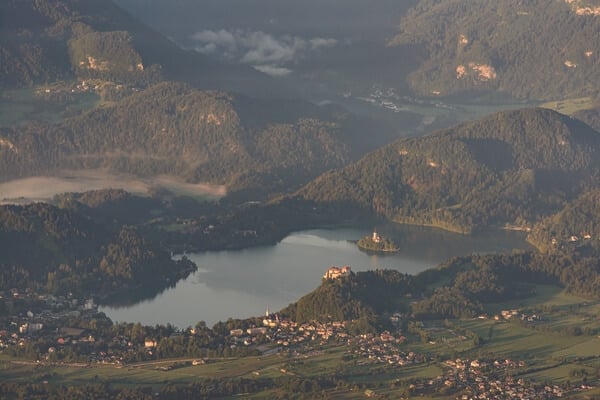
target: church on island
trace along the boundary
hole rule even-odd
[[[372,237],[372,241],[375,243],[380,243],[382,240],[381,236],[377,233],[376,229],[374,229]]]
[[[366,236],[361,239],[357,242],[357,246],[362,250],[367,252],[380,253],[393,253],[399,251],[399,250],[395,243],[390,239],[381,237],[375,228],[371,236]]]

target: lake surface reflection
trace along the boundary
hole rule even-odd
[[[524,239],[525,235],[519,232],[497,231],[471,236],[464,236],[430,228],[396,225],[388,225],[377,230],[382,234],[391,237],[400,248],[400,252],[390,255],[369,255],[360,251],[353,242],[370,233],[370,229],[350,228],[327,230],[323,229],[303,231],[290,234],[277,245],[240,250],[196,253],[186,255],[198,265],[198,271],[150,300],[126,307],[104,307],[100,308],[114,321],[139,322],[150,325],[171,323],[181,328],[195,325],[196,321],[205,320],[209,326],[228,317],[244,318],[263,314],[266,307],[274,311],[284,307],[317,287],[325,270],[330,266],[350,265],[355,272],[379,268],[396,269],[403,272],[414,274],[435,266],[449,257],[474,253],[487,253],[529,248]]]

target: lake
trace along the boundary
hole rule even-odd
[[[240,318],[262,315],[267,307],[272,311],[281,309],[314,289],[320,284],[323,273],[330,266],[350,265],[354,272],[380,268],[395,269],[412,274],[428,269],[451,257],[473,253],[488,253],[530,248],[524,240],[525,236],[522,232],[496,231],[469,237],[429,228],[391,224],[377,229],[382,235],[392,238],[400,248],[400,252],[390,255],[369,255],[360,251],[353,242],[370,233],[370,228],[319,229],[292,233],[276,245],[239,250],[186,254],[198,267],[198,271],[151,299],[131,306],[121,307],[101,307],[100,311],[104,312],[114,321],[140,322],[149,325],[170,323],[180,328],[195,325],[197,321],[204,320],[210,326],[229,317]]]

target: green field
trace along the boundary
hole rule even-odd
[[[440,361],[453,357],[468,359],[480,358],[525,361],[525,366],[509,371],[512,376],[542,383],[581,385],[586,380],[589,385],[598,386],[600,366],[600,339],[597,335],[568,335],[564,330],[571,326],[588,326],[596,332],[600,331],[600,302],[583,299],[551,286],[539,285],[537,289],[538,297],[488,306],[488,311],[492,313],[515,308],[522,310],[541,309],[542,320],[532,323],[517,321],[496,321],[492,318],[443,321],[425,321],[424,328],[428,334],[428,343],[422,343],[418,335],[409,335],[409,341],[400,348],[406,352],[412,351],[427,356],[428,362],[405,367],[390,366],[386,364],[374,364],[365,359],[348,356],[348,347],[343,344],[332,344],[314,348],[304,355],[272,354],[267,356],[210,360],[205,365],[191,366],[191,359],[175,359],[131,364],[123,366],[103,365],[79,366],[60,365],[44,366],[14,360],[0,354],[0,380],[10,382],[47,382],[52,384],[79,385],[97,382],[108,382],[118,387],[132,387],[141,386],[159,389],[168,384],[187,384],[206,378],[241,378],[254,379],[277,378],[285,375],[301,377],[339,376],[345,384],[326,391],[331,398],[348,399],[364,397],[366,388],[389,398],[401,398],[406,390],[406,383],[414,379],[433,378],[442,374],[446,368]],[[600,393],[599,388],[577,392],[568,398],[592,398]],[[275,389],[262,392],[245,398],[260,399],[272,398],[276,393]],[[473,332],[481,338],[477,345],[472,337]],[[430,398],[455,398],[438,395]]]
[[[578,112],[594,108],[597,106],[596,102],[590,97],[583,97],[581,98],[567,99],[556,101],[547,102],[540,105],[541,108],[547,108],[568,115],[572,115]]]
[[[90,109],[98,105],[99,97],[94,93],[82,93],[68,94],[72,99],[59,102],[50,98],[46,99],[37,92],[45,93],[46,89],[53,91],[59,90],[67,90],[68,83],[60,82],[51,86],[42,86],[34,88],[11,90],[0,93],[0,126],[9,126],[25,124],[33,121],[42,122],[56,122],[62,119],[68,114],[73,114]]]

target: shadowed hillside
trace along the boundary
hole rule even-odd
[[[581,122],[549,110],[537,109],[527,109],[499,113],[478,121],[467,123],[420,138],[402,139],[368,155],[358,162],[338,171],[327,173],[302,189],[298,194],[304,198],[324,202],[352,201],[355,206],[387,217],[398,222],[430,225],[465,233],[487,226],[508,224],[526,226],[559,209],[567,202],[589,187],[596,187],[599,183],[599,169],[600,134]]]
[[[358,131],[353,119],[342,113],[325,110],[300,101],[262,102],[263,109],[257,109],[261,104],[246,98],[219,92],[200,91],[181,83],[163,82],[117,102],[55,124],[31,125],[0,131],[0,179],[5,180],[66,169],[108,168],[115,172],[128,173],[140,176],[174,175],[191,182],[210,182],[227,185],[230,190],[291,190],[329,169],[342,166],[362,152],[382,142],[375,140],[369,145]]]
[[[166,38],[133,18],[111,1],[93,0],[8,0],[0,4],[0,85],[6,87],[17,87],[50,82],[60,79],[101,79],[119,83],[146,85],[165,79],[185,81],[201,87],[244,91],[250,88],[255,92],[259,87],[262,93],[284,93],[273,85],[266,76],[248,67],[223,66],[196,52],[182,50]]]

